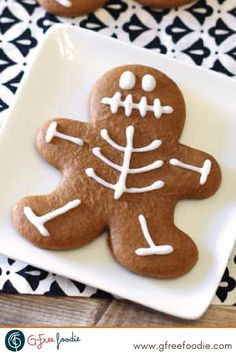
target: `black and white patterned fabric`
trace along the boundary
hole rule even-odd
[[[29,58],[49,27],[60,22],[82,27],[150,49],[157,53],[162,53],[192,64],[199,65],[232,77],[236,77],[236,0],[198,0],[189,5],[177,9],[167,10],[160,10],[144,7],[132,0],[110,0],[105,6],[94,13],[81,17],[71,19],[61,18],[49,14],[33,0],[0,0],[0,104],[0,125],[4,121],[7,110],[13,101],[14,95],[25,71]],[[7,293],[22,293],[56,295],[107,297],[111,295],[85,285],[36,268],[19,261],[0,256],[0,291]],[[214,299],[214,303],[236,305],[236,248],[235,248]]]

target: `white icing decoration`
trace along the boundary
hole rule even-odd
[[[143,215],[139,215],[139,222],[145,239],[149,247],[147,248],[140,248],[135,251],[136,255],[140,256],[159,255],[167,255],[171,253],[173,253],[174,249],[171,245],[163,245],[157,246],[153,241],[148,228],[145,216]]]
[[[143,76],[142,83],[142,89],[146,92],[150,92],[154,91],[154,88],[155,90],[157,84],[156,80],[152,75],[148,74],[147,74]]]
[[[65,7],[71,7],[72,5],[71,1],[69,0],[53,0],[55,1],[61,5]]]
[[[42,236],[46,237],[50,236],[48,231],[45,227],[44,224],[58,216],[59,216],[75,208],[80,205],[81,201],[79,199],[75,199],[75,200],[69,202],[65,205],[46,214],[41,216],[37,216],[31,208],[26,206],[23,211],[28,220],[33,224]]]
[[[112,184],[104,180],[96,174],[93,168],[87,168],[86,171],[87,176],[88,176],[94,179],[95,181],[108,188],[111,189],[115,190],[114,199],[118,200],[122,196],[124,192],[129,193],[142,193],[160,189],[163,187],[164,187],[165,183],[162,181],[157,181],[150,185],[145,187],[139,188],[126,188],[123,190],[122,191],[120,197],[117,191],[117,194],[116,191],[116,184]]]
[[[169,161],[172,166],[173,166],[189,170],[200,174],[200,185],[204,185],[206,182],[209,175],[211,171],[211,166],[212,164],[210,160],[208,159],[204,161],[203,167],[199,167],[184,163],[177,159],[173,158]]]
[[[162,167],[164,163],[162,160],[158,160],[150,164],[140,168],[130,169],[128,170],[128,174],[136,174],[144,172],[146,172]],[[101,153],[101,149],[99,147],[95,147],[92,151],[95,156],[97,157],[106,164],[115,169],[121,172],[122,168],[123,167],[114,163],[108,159]]]
[[[152,142],[152,143],[145,147],[139,148],[134,148],[133,143],[134,127],[129,125],[126,129],[126,138],[127,144],[124,148],[112,141],[108,134],[107,130],[103,129],[101,132],[101,136],[114,148],[124,153],[123,163],[122,165],[118,165],[106,158],[101,152],[100,148],[96,147],[93,150],[93,154],[103,161],[105,163],[116,170],[121,172],[118,180],[116,184],[110,183],[104,180],[96,174],[93,168],[86,169],[86,174],[100,184],[110,189],[114,189],[114,199],[120,199],[124,192],[131,193],[141,193],[155,190],[159,189],[163,187],[165,183],[162,181],[157,181],[150,185],[140,188],[126,188],[126,181],[128,174],[137,174],[150,171],[159,168],[163,165],[163,160],[158,160],[148,165],[139,168],[131,169],[130,166],[131,157],[133,152],[140,152],[151,151],[159,147],[162,141],[156,140]]]
[[[100,135],[101,133],[101,137],[110,145],[115,149],[123,152],[125,151],[125,147],[119,145],[112,140],[109,135],[107,129],[102,129]],[[147,152],[152,151],[158,148],[159,148],[162,143],[162,141],[157,139],[158,140],[155,140],[150,144],[146,146],[139,148],[133,148],[133,152]]]
[[[46,142],[49,143],[50,143],[53,138],[56,137],[60,138],[61,139],[66,140],[73,143],[78,145],[81,146],[83,145],[83,140],[77,137],[70,136],[65,134],[63,134],[57,131],[57,124],[56,122],[52,122],[48,128],[45,138]]]
[[[138,109],[141,116],[141,117],[145,117],[148,111],[153,112],[155,117],[158,119],[163,115],[161,114],[172,114],[174,109],[170,106],[162,106],[161,103],[160,99],[156,98],[154,101],[153,105],[148,105],[147,103],[147,99],[146,97],[142,97],[139,103],[134,103],[132,94],[128,94],[124,100],[122,102],[121,94],[120,92],[116,92],[113,96],[114,97],[105,97],[101,99],[102,104],[110,106],[111,112],[114,114],[118,112],[119,107],[123,107],[125,111],[125,116],[129,117],[132,113],[133,109]]]
[[[119,81],[119,85],[121,89],[125,90],[129,90],[134,88],[136,83],[136,78],[134,73],[130,71],[125,71],[121,76]]]
[[[101,177],[97,176],[93,168],[87,168],[85,171],[87,175],[87,176],[92,178],[99,183],[104,186],[110,189],[114,189],[115,187],[115,185],[108,182],[102,179]]]

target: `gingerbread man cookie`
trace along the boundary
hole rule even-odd
[[[92,12],[100,7],[101,7],[109,0],[38,0],[39,4],[43,6],[48,12],[59,16],[69,17],[73,16],[77,16]]]
[[[180,90],[170,78],[156,69],[139,65],[127,65],[110,70],[99,80],[93,89],[90,100],[90,123],[84,123],[67,119],[54,119],[47,122],[40,129],[37,140],[37,146],[40,153],[48,162],[61,171],[63,176],[60,184],[55,191],[48,195],[27,197],[18,202],[14,210],[14,223],[20,234],[39,247],[56,250],[80,247],[97,238],[105,230],[109,231],[109,245],[116,260],[129,270],[143,275],[164,278],[177,277],[189,271],[198,260],[198,250],[192,239],[174,225],[174,211],[178,200],[189,198],[205,198],[215,193],[220,184],[221,178],[220,168],[212,156],[179,143],[185,120],[185,103]]]
[[[195,0],[136,0],[140,3],[146,6],[161,8],[165,9],[166,8],[171,8],[185,5],[190,3],[194,1]]]

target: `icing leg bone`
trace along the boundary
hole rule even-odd
[[[27,218],[36,228],[42,236],[47,237],[49,236],[49,231],[45,228],[44,224],[58,216],[59,216],[75,208],[80,205],[81,201],[79,199],[75,199],[75,200],[69,202],[65,205],[60,208],[57,209],[46,214],[38,217],[30,207],[24,207],[24,213]]]
[[[66,140],[73,143],[78,145],[81,146],[83,145],[83,140],[77,137],[70,136],[59,132],[57,130],[57,124],[56,122],[52,122],[48,128],[45,139],[47,143],[50,143],[53,138],[56,137],[60,138],[61,139]]]
[[[169,161],[172,166],[173,166],[189,170],[200,174],[200,185],[204,185],[206,182],[209,175],[211,171],[211,165],[212,165],[211,161],[207,159],[204,163],[202,167],[199,167],[181,162],[180,160],[173,158]]]
[[[167,255],[171,253],[173,253],[174,249],[171,245],[161,245],[159,246],[155,245],[149,232],[145,216],[143,215],[139,215],[139,221],[144,237],[146,241],[149,246],[148,248],[140,248],[135,251],[136,255],[141,256],[160,255]]]

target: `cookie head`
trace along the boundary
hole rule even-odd
[[[116,124],[121,125],[133,124],[142,126],[144,130],[152,127],[156,133],[166,135],[173,134],[179,137],[182,131],[185,119],[185,103],[181,92],[177,85],[167,76],[156,69],[140,65],[128,65],[115,68],[106,73],[96,84],[92,92],[90,101],[91,117],[92,123],[96,125],[106,126],[107,124],[115,126]]]

